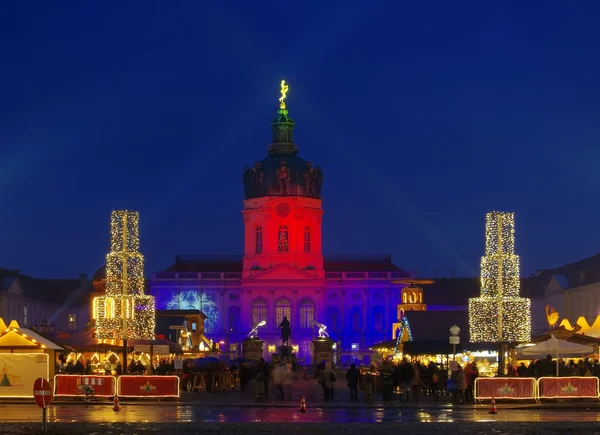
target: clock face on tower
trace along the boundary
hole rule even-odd
[[[291,207],[288,203],[282,202],[283,203],[279,203],[276,207],[276,212],[279,217],[283,218],[288,217],[291,212]]]

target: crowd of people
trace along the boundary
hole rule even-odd
[[[508,369],[508,376],[513,377],[533,377],[537,378],[544,377],[553,377],[557,375],[557,364],[551,355],[547,355],[545,359],[535,360],[526,365],[523,361],[519,366],[510,365]],[[562,359],[558,359],[558,376],[562,377],[579,376],[583,377],[592,376],[600,377],[600,365],[598,360],[585,359],[580,359],[577,363],[573,360],[566,361]]]

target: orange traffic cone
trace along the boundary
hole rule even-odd
[[[115,394],[114,397],[113,406],[113,410],[116,412],[120,411],[121,407],[119,403],[119,400],[117,394]]]
[[[496,398],[492,397],[490,411],[489,409],[489,414],[498,414],[497,408],[496,405],[495,399]]]
[[[305,402],[305,397],[303,394],[301,397],[301,400],[299,412],[303,413],[307,412],[306,401]]]

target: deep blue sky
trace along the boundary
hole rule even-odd
[[[0,268],[17,268],[32,276],[69,277],[94,270],[103,263],[108,247],[110,211],[124,207],[141,212],[142,247],[148,273],[168,267],[177,253],[242,253],[242,169],[265,156],[282,77],[290,84],[288,107],[296,123],[296,140],[302,157],[322,166],[324,173],[324,253],[392,253],[396,264],[431,276],[436,267],[440,274],[477,275],[484,248],[484,213],[495,209],[515,211],[523,275],[600,252],[598,165],[600,161],[600,30],[600,1],[495,2],[305,1],[55,2],[8,0],[0,3],[0,242]]]

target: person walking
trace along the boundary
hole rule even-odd
[[[350,392],[350,402],[358,402],[358,390],[359,382],[361,374],[359,369],[357,369],[355,364],[353,363],[346,373],[347,384],[349,388]]]

